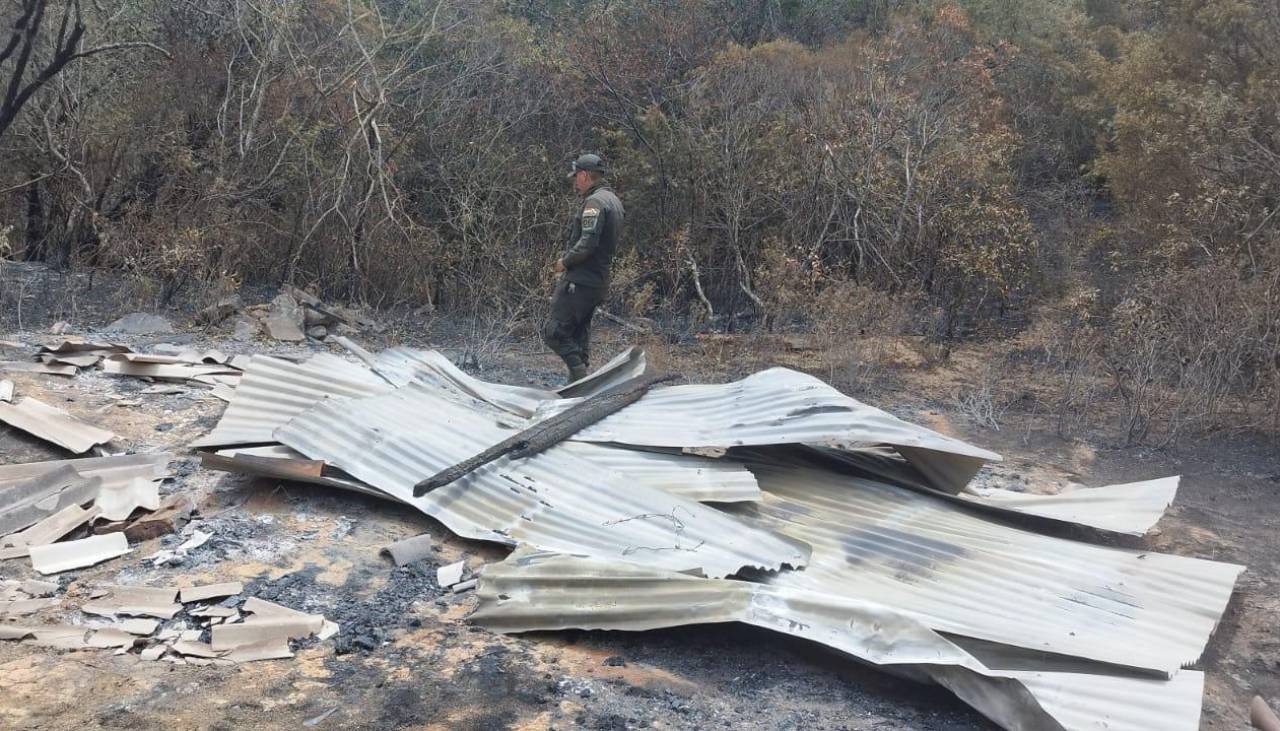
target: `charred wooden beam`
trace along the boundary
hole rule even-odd
[[[447,485],[504,456],[520,459],[538,454],[639,400],[649,389],[658,384],[675,380],[676,375],[649,375],[616,386],[599,394],[589,397],[565,410],[534,425],[466,460],[450,467],[414,485],[414,497],[420,497],[431,491]]]

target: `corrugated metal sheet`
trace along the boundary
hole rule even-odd
[[[592,443],[568,441],[556,447],[611,472],[624,475],[627,479],[695,501],[719,503],[753,502],[760,499],[761,495],[755,475],[740,462],[730,459],[712,459],[690,455],[660,453]]]
[[[310,460],[293,450],[280,445],[222,450],[211,452],[198,452],[202,466],[215,470],[314,484],[356,492],[384,499],[395,500],[395,498],[349,477],[332,474],[333,470],[327,470],[323,462]]]
[[[807,467],[752,464],[764,495],[762,503],[738,510],[751,512],[760,524],[809,543],[814,548],[810,565],[804,572],[791,572],[767,578],[776,585],[846,596],[870,596],[921,621],[936,630],[1039,651],[1064,654],[1125,666],[1169,673],[1197,661],[1230,596],[1241,566],[1153,553],[1107,548],[1045,536],[993,523],[929,495]]]
[[[733,383],[714,385],[687,385],[653,389],[638,402],[575,435],[577,441],[613,442],[642,446],[698,448],[720,448],[788,444],[809,444],[841,448],[880,444],[891,445],[940,488],[957,493],[985,462],[1001,461],[1000,455],[905,421],[849,397],[812,376],[777,367]],[[563,401],[543,407],[540,416],[568,406]]]
[[[646,355],[642,349],[634,346],[624,351],[584,378],[558,389],[557,394],[564,398],[574,398],[590,396],[646,374],[648,370]]]
[[[903,458],[887,448],[862,448],[842,451],[823,449],[800,450],[801,455],[826,468],[892,484],[925,491],[997,514],[1012,516],[1032,516],[1052,521],[1085,526],[1100,530],[1138,536],[1143,535],[1155,525],[1175,498],[1179,479],[1172,477],[1142,482],[1093,488],[1072,486],[1055,494],[1015,491],[976,487],[972,483],[956,495],[934,490],[923,476]]]
[[[1198,728],[1202,674],[1184,671],[1168,681],[1109,674],[1103,666],[1088,664],[1066,671],[1051,668],[1040,659],[1001,650],[987,663],[927,627],[876,602],[730,580],[703,579],[626,564],[572,556],[518,552],[503,562],[484,567],[477,592],[482,603],[470,619],[498,632],[574,629],[644,630],[698,624],[741,622],[821,643],[869,663],[882,666],[905,666],[952,689],[964,700],[1006,728],[1040,731],[1059,728],[1071,731],[1193,731]],[[1038,664],[1046,667],[1034,671],[1018,666]]]
[[[555,393],[538,389],[486,382],[468,375],[438,351],[398,347],[383,351],[374,357],[375,368],[399,387],[415,381],[431,387],[447,390],[469,399],[475,399],[516,415],[530,417],[541,403],[558,399]]]
[[[418,481],[502,441],[508,432],[490,418],[439,396],[426,386],[413,384],[390,393],[358,400],[323,402],[276,430],[277,440],[305,455],[326,462],[440,520],[459,536],[508,544],[525,543],[549,550],[587,553],[679,570],[699,569],[713,576],[725,576],[747,566],[768,569],[805,564],[808,547],[764,530],[752,528],[720,512],[630,480],[557,448],[523,460],[500,459],[445,487],[415,500],[411,490]]]
[[[84,453],[96,446],[107,443],[116,438],[113,433],[93,426],[77,419],[67,412],[29,397],[24,397],[12,403],[0,402],[0,421],[75,453]]]
[[[192,447],[226,446],[245,444],[264,444],[274,442],[272,432],[293,417],[322,400],[354,398],[382,393],[391,389],[390,385],[367,368],[330,354],[321,353],[302,363],[294,363],[269,356],[255,356],[248,365],[231,402],[213,432],[193,442]]]
[[[988,488],[971,488],[957,495],[958,499],[988,508],[1088,526],[1107,531],[1137,536],[1144,535],[1158,522],[1175,498],[1179,483],[1178,476],[1153,480],[1093,488],[1075,487],[1056,494],[1039,494]]]

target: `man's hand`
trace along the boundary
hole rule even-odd
[[[563,273],[566,269],[564,264],[561,259],[557,259],[553,265],[552,268],[555,273]]]

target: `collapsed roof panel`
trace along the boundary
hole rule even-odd
[[[397,347],[383,351],[374,358],[374,368],[398,386],[402,386],[414,381],[476,399],[518,416],[530,417],[541,403],[558,399],[556,393],[539,389],[486,382],[471,376],[455,365],[439,351]]]
[[[807,546],[752,527],[718,511],[628,479],[557,447],[522,461],[503,458],[421,498],[412,498],[413,487],[418,481],[475,454],[508,436],[508,430],[473,410],[435,394],[430,387],[414,383],[388,394],[361,399],[321,402],[275,432],[278,440],[308,457],[324,461],[438,519],[460,536],[512,545],[522,542],[548,549],[613,557],[676,570],[701,570],[711,576],[724,576],[748,566],[774,570],[784,565],[801,566],[807,558]]]
[[[1111,532],[1137,536],[1145,535],[1157,523],[1174,500],[1179,484],[1178,476],[1160,479],[1092,488],[1074,486],[1055,494],[1037,494],[990,488],[971,488],[957,495],[960,500],[987,508],[1036,516],[1056,521],[1084,525]]]
[[[924,491],[995,514],[1011,516],[1031,516],[1055,522],[1085,526],[1103,531],[1138,536],[1146,534],[1161,518],[1176,496],[1180,478],[1170,477],[1140,482],[1090,488],[1072,484],[1054,493],[1022,492],[969,485],[955,495],[934,489],[926,478],[903,457],[883,446],[848,450],[816,449],[793,450],[788,459],[839,472],[850,473],[878,481]],[[745,458],[757,457],[768,460],[770,453],[757,450],[741,451]]]
[[[939,488],[958,493],[984,463],[1001,461],[1000,455],[910,423],[847,396],[813,376],[782,368],[773,368],[729,384],[676,386],[654,389],[635,404],[578,433],[575,441],[612,442],[641,446],[689,448],[722,448],[787,444],[811,444],[841,448],[885,443],[894,447]],[[569,406],[563,401],[543,407],[543,414]]]
[[[191,446],[226,446],[246,444],[264,444],[274,442],[272,431],[321,400],[352,398],[372,395],[390,390],[392,386],[367,368],[330,354],[321,353],[300,364],[268,356],[255,356],[248,365],[229,405],[214,430],[195,442]]]
[[[643,630],[700,624],[739,622],[818,642],[877,666],[906,667],[947,687],[980,712],[1009,729],[1032,731],[1063,729],[1070,731],[1142,731],[1153,728],[1193,731],[1198,727],[1203,675],[1184,671],[1167,681],[1121,674],[1102,666],[1086,664],[1068,671],[1044,662],[1038,653],[1020,665],[1009,652],[995,654],[1002,663],[989,664],[905,613],[873,601],[740,581],[705,579],[613,561],[519,550],[505,561],[485,566],[478,589],[481,604],[470,620],[497,632],[516,632],[573,629]]]
[[[761,495],[754,474],[740,462],[730,459],[714,459],[692,455],[630,449],[618,446],[582,442],[566,441],[557,447],[610,471],[624,475],[628,478],[691,500],[718,503],[751,502],[759,500]]]
[[[811,468],[763,464],[751,466],[765,495],[762,502],[745,509],[765,525],[809,543],[814,550],[809,569],[768,578],[774,584],[845,596],[870,596],[920,619],[936,630],[1039,651],[1072,655],[1106,663],[1169,673],[1197,661],[1225,607],[1242,566],[1161,554],[1101,547],[1047,536],[998,524],[957,508],[933,496]]]
[[[627,381],[642,377],[648,373],[648,366],[645,352],[641,348],[633,346],[627,349],[592,373],[580,380],[566,385],[556,391],[560,398],[573,398],[586,397],[602,392]]]

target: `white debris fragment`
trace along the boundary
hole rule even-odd
[[[321,631],[317,634],[317,638],[322,641],[327,640],[340,633],[340,626],[335,622],[325,619],[322,624]]]
[[[51,596],[59,589],[59,584],[55,582],[49,582],[30,579],[21,583],[19,588],[25,593],[33,597],[42,597]]]
[[[141,660],[153,661],[158,660],[161,658],[168,648],[163,645],[154,645],[143,650],[140,654]]]
[[[180,592],[180,599],[184,604],[214,598],[233,596],[239,594],[243,589],[243,584],[239,582],[226,582],[224,583],[182,588]]]
[[[447,588],[461,582],[466,569],[466,565],[464,561],[459,561],[449,565],[437,568],[437,584],[442,588]]]
[[[34,546],[29,549],[33,569],[43,575],[47,575],[89,566],[126,554],[130,550],[125,535],[121,533],[111,533],[87,538],[42,546]]]

